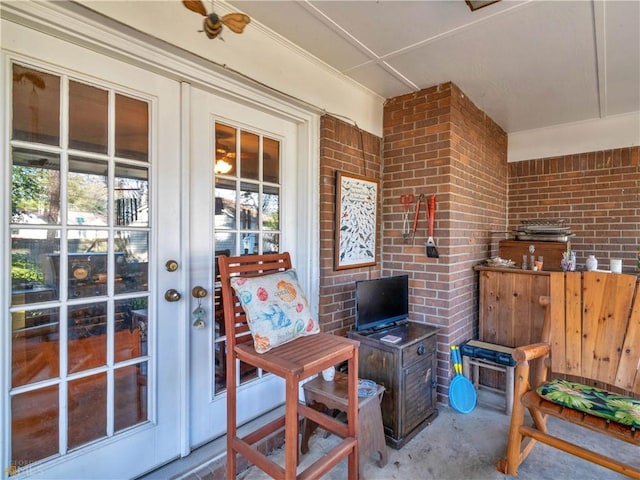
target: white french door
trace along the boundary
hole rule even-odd
[[[176,82],[8,21],[2,21],[2,83],[3,87],[2,172],[3,263],[1,300],[4,320],[0,331],[2,370],[1,461],[3,476],[55,479],[130,478],[181,455],[181,391],[183,355],[179,340],[184,337],[184,302],[165,300],[165,291],[185,286],[181,218],[180,85]],[[177,269],[167,267],[173,259]]]
[[[191,102],[190,173],[190,214],[191,286],[205,286],[209,294],[201,299],[191,298],[192,326],[190,340],[190,386],[191,447],[226,433],[225,356],[224,323],[215,286],[216,255],[237,255],[289,250],[295,259],[297,238],[295,225],[300,209],[296,204],[297,183],[304,160],[298,158],[298,139],[296,123],[275,114],[193,87],[190,91]],[[285,389],[280,379],[244,365],[238,367],[238,411],[243,416],[238,419],[240,424],[269,411],[283,402]],[[198,307],[205,310],[205,324],[197,325]],[[308,271],[308,265],[301,270]]]

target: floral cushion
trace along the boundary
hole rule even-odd
[[[254,348],[259,353],[264,353],[274,347],[292,340],[302,335],[311,335],[319,332],[319,325],[312,315],[310,310],[308,301],[299,284],[295,269],[255,277],[232,277],[230,281],[246,314],[250,330],[254,340]]]
[[[640,401],[629,397],[612,393],[598,388],[560,379],[557,379],[537,387],[537,393],[544,398],[552,402],[586,413],[610,420],[625,425],[640,428]]]

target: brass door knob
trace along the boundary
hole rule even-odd
[[[166,270],[170,272],[173,272],[177,270],[178,268],[178,262],[174,260],[168,260],[165,265]]]
[[[205,298],[208,292],[204,287],[200,286],[196,286],[192,289],[191,293],[194,298]]]
[[[164,296],[166,301],[171,302],[176,302],[180,300],[181,298],[181,294],[176,290],[174,289],[170,289],[166,291]]]

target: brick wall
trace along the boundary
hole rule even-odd
[[[334,263],[336,172],[341,171],[370,178],[379,181],[381,168],[381,139],[339,119],[326,115],[321,118],[320,151],[320,277],[319,320],[322,330],[344,336],[353,325],[355,320],[355,281],[379,277],[381,270],[380,247],[376,253],[377,265],[370,267],[364,267],[335,271]],[[381,220],[379,215],[377,232],[378,238],[377,245],[380,246],[381,228]]]
[[[640,241],[640,147],[527,161],[507,164],[507,137],[505,132],[471,102],[457,86],[448,83],[388,100],[384,110],[384,140],[380,139],[336,118],[323,116],[321,123],[320,211],[321,223],[320,322],[323,330],[343,335],[353,326],[355,312],[354,285],[356,280],[407,273],[410,278],[411,319],[441,326],[438,338],[438,382],[439,401],[446,401],[450,372],[448,346],[477,335],[478,282],[472,267],[496,252],[497,239],[492,232],[513,231],[522,220],[541,218],[567,218],[576,236],[571,241],[581,263],[590,254],[596,254],[605,269],[612,256],[623,258],[625,270],[634,270],[637,247]],[[334,271],[335,173],[339,170],[376,179],[381,181],[377,266]],[[414,242],[403,240],[403,207],[400,200],[401,194],[435,194],[437,199],[435,237],[440,258],[429,258],[426,254],[427,228],[423,205]],[[410,224],[413,220],[414,205],[410,208]]]
[[[514,231],[523,220],[565,218],[575,235],[571,240],[572,249],[576,251],[579,268],[583,266],[587,255],[593,254],[599,259],[599,268],[609,269],[609,258],[623,258],[623,270],[635,273],[637,249],[640,242],[640,147],[630,147],[611,150],[516,162],[509,165],[509,228]]]
[[[438,342],[438,390],[441,402],[446,399],[450,374],[448,345],[472,338],[477,327],[477,281],[472,267],[489,256],[488,247],[491,243],[491,231],[504,231],[506,227],[507,179],[507,138],[505,132],[481,111],[454,84],[448,83],[389,100],[384,108],[383,192],[383,233],[382,238],[383,276],[406,273],[410,276],[411,316],[413,320],[441,326]],[[439,258],[430,258],[426,255],[427,225],[423,207],[414,242],[404,242],[402,235],[403,211],[400,199],[401,194],[436,195],[437,203],[435,234]]]

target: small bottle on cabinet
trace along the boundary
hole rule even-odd
[[[587,271],[593,271],[597,270],[598,264],[597,258],[593,255],[589,255],[587,259],[585,264]]]

